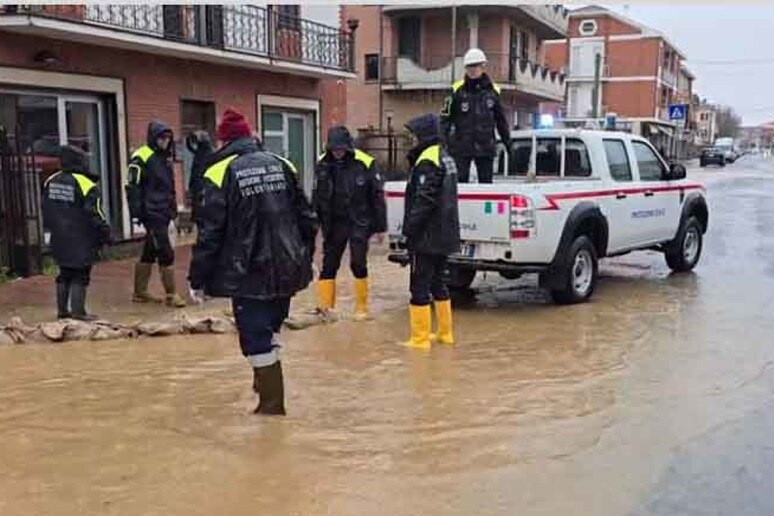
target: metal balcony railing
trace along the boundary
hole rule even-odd
[[[311,66],[350,72],[355,71],[352,53],[354,41],[350,32],[309,20],[280,13],[274,9],[252,5],[164,5],[142,4],[82,4],[78,5],[12,5],[0,6],[0,15],[24,15],[44,17],[118,30],[144,36],[222,50],[299,63]]]

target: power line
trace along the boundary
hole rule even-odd
[[[741,59],[725,60],[698,60],[689,58],[687,62],[692,65],[696,64],[701,65],[712,65],[735,66],[739,66],[759,64],[774,64],[774,58]]]

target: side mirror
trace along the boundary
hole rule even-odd
[[[671,163],[670,166],[669,180],[681,180],[686,178],[686,170],[685,166],[679,163]]]

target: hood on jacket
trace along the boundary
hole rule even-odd
[[[161,121],[156,120],[149,123],[147,131],[147,143],[153,150],[160,151],[157,147],[157,140],[162,134],[168,133],[172,138],[173,132],[171,128]],[[170,147],[167,151],[171,153],[172,147],[172,143],[170,143]]]
[[[78,147],[71,145],[61,146],[60,152],[61,160],[61,170],[68,173],[79,173],[87,176],[95,180],[95,176],[90,169],[90,161],[87,153]]]
[[[435,114],[431,113],[414,118],[404,125],[409,131],[417,137],[420,146],[426,146],[440,141],[440,122],[439,117]]]
[[[326,151],[331,151],[338,148],[343,148],[350,152],[354,152],[354,141],[348,129],[344,126],[334,126],[329,129],[326,147]]]

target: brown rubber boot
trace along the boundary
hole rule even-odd
[[[159,267],[162,283],[166,293],[166,306],[177,308],[182,308],[186,306],[186,302],[180,295],[176,293],[176,286],[174,273],[174,269],[171,267]]]
[[[134,276],[134,291],[132,299],[132,302],[137,303],[162,303],[163,300],[149,294],[148,290],[150,279],[152,272],[153,264],[145,263],[138,263],[135,265]]]
[[[254,381],[253,385],[259,395],[260,399],[259,404],[254,411],[255,414],[266,415],[286,415],[284,404],[284,384],[281,363],[282,362],[278,361],[271,365],[263,367],[254,368]]]

